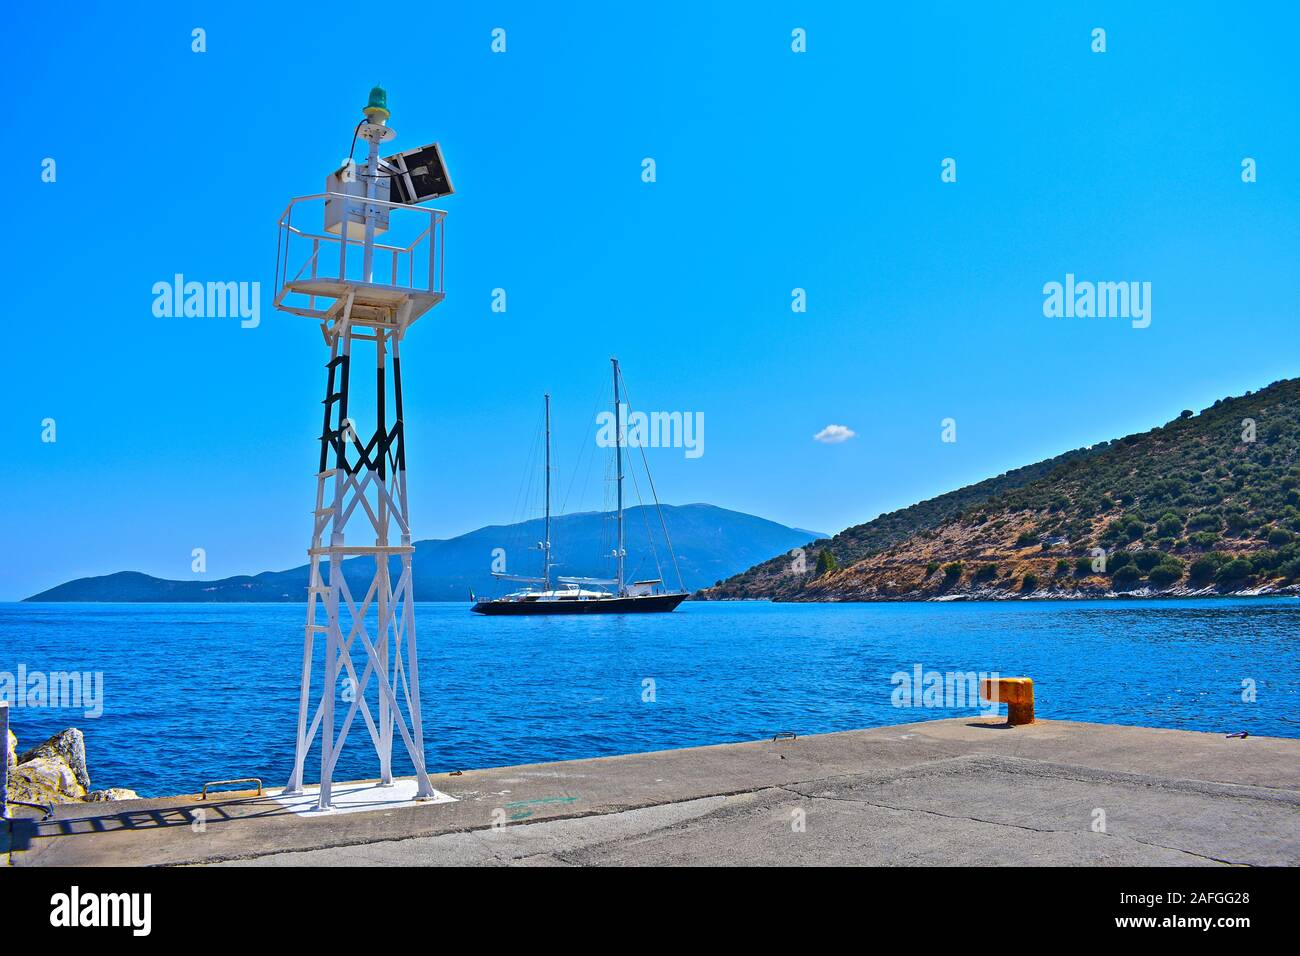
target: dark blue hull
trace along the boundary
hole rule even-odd
[[[583,614],[634,613],[672,612],[687,597],[687,593],[675,593],[582,600],[568,599],[542,601],[516,600],[480,600],[471,608],[474,612],[488,615]]]

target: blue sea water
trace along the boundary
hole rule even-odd
[[[754,740],[785,730],[808,734],[974,714],[977,709],[895,708],[891,675],[914,670],[997,672],[1035,678],[1038,716],[1213,732],[1300,737],[1300,681],[1296,681],[1300,601],[1293,599],[1218,599],[1197,601],[818,604],[686,603],[675,613],[658,615],[500,618],[471,615],[466,604],[420,604],[416,609],[426,746],[431,772]],[[104,713],[88,720],[79,710],[12,708],[11,726],[25,748],[70,725],[84,730],[93,785],[131,787],[148,796],[195,791],[206,780],[256,775],[282,785],[291,765],[305,609],[303,605],[0,604],[0,672],[98,671],[103,673]],[[357,719],[335,779],[374,777],[377,763],[366,732]],[[397,737],[394,771],[411,772]],[[317,779],[320,758],[313,750],[307,780]],[[1243,701],[1243,681],[1254,681],[1255,701]],[[360,672],[365,653],[357,646],[353,654]]]

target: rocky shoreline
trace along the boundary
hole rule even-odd
[[[692,595],[692,600],[711,601],[771,601],[775,603],[819,603],[958,602],[1030,600],[1047,601],[1090,600],[1098,601],[1206,598],[1281,597],[1300,597],[1300,583],[1282,586],[1269,585],[1233,591],[1224,591],[1215,587],[1194,588],[1183,585],[1160,589],[1149,586],[1125,591],[1118,591],[1102,588],[1041,588],[1029,591],[1014,587],[989,587],[970,589],[954,589],[950,592],[936,594],[932,589],[897,591],[887,588],[856,588],[839,592],[829,589],[794,596],[754,597],[737,597],[715,596],[702,591]]]
[[[68,728],[25,752],[19,752],[17,738],[11,729],[8,733],[7,764],[8,782],[6,816],[12,817],[17,804],[53,805],[86,802],[138,799],[136,791],[120,787],[93,789],[87,766],[83,733],[78,728]]]

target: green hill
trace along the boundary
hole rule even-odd
[[[1198,414],[1188,410],[1163,426],[1050,459],[892,513],[806,546],[804,571],[785,553],[702,592],[700,598],[771,598],[779,600],[859,600],[1026,596],[1087,597],[1125,593],[1148,594],[1229,593],[1296,590],[1300,565],[1300,379],[1288,379],[1238,398],[1224,399]],[[833,554],[839,567],[830,569],[817,559],[824,548]]]

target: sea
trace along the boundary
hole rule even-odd
[[[1300,738],[1300,599],[1246,599],[814,604],[686,601],[675,613],[618,616],[482,617],[461,602],[415,605],[425,749],[431,773],[755,740],[787,732],[804,735],[986,713],[949,675],[979,674],[1033,677],[1039,718]],[[285,604],[60,604],[0,603],[0,693],[11,699],[10,724],[22,750],[71,725],[83,730],[93,787],[128,786],[146,797],[197,792],[206,781],[252,776],[283,786],[291,771],[298,704],[306,606]],[[35,674],[82,673],[96,700],[34,702],[25,697]],[[335,780],[373,778],[378,763],[367,731],[358,717],[339,762]],[[411,772],[399,735],[395,736],[394,771]],[[926,695],[915,679],[934,688],[932,673],[945,680],[945,692]],[[307,782],[317,779],[320,753],[314,748],[307,765]],[[360,642],[352,650],[358,675],[365,667]],[[338,715],[345,713],[347,688],[340,684]]]

